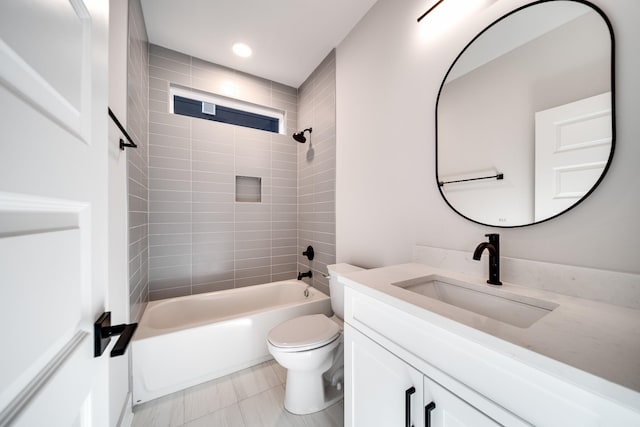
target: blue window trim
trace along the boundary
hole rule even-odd
[[[279,133],[279,119],[236,109],[223,106],[216,104],[216,115],[207,114],[202,112],[202,101],[174,95],[174,113],[187,116],[236,125],[275,133]]]

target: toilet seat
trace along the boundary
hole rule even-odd
[[[294,352],[298,352],[320,348],[336,340],[340,335],[340,329],[338,325],[323,314],[317,314],[303,316],[288,320],[274,328],[269,332],[267,338],[270,344],[278,348],[282,351]]]

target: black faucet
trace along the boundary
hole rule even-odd
[[[500,278],[500,265],[499,238],[499,234],[494,233],[484,235],[489,238],[489,242],[483,242],[478,245],[474,251],[473,259],[479,261],[484,250],[487,249],[489,252],[489,280],[486,282],[493,285],[502,285]]]
[[[301,280],[305,277],[312,278],[312,272],[310,269],[309,271],[305,273],[299,272],[297,278],[297,280]]]

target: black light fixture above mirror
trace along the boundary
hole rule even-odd
[[[441,3],[445,0],[439,0],[425,12],[419,17],[417,18],[417,22],[419,22],[428,14],[434,9]]]

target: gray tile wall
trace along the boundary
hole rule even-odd
[[[151,44],[149,55],[149,300],[234,288],[296,277],[297,227],[297,183],[296,144],[289,136],[297,129],[297,89],[252,76]],[[169,87],[171,83],[279,109],[285,111],[287,136],[199,119],[169,114]],[[261,178],[262,191],[260,203],[235,202],[235,175]]]
[[[300,130],[311,127],[313,131],[305,144],[298,144],[298,265],[299,271],[313,270],[313,280],[304,279],[325,293],[329,292],[328,280],[321,275],[327,273],[326,265],[335,263],[335,181],[336,159],[336,111],[335,102],[336,76],[335,49],[322,62],[298,90],[298,126]],[[314,260],[310,261],[301,255],[308,245],[314,246],[315,254]]]
[[[129,4],[128,20],[129,42],[127,72],[127,128],[134,141],[138,144],[138,149],[127,149],[127,158],[129,237],[128,257],[129,261],[130,317],[131,322],[139,321],[148,300],[148,186],[148,108],[149,103],[148,52],[148,40],[140,0],[131,0]]]

